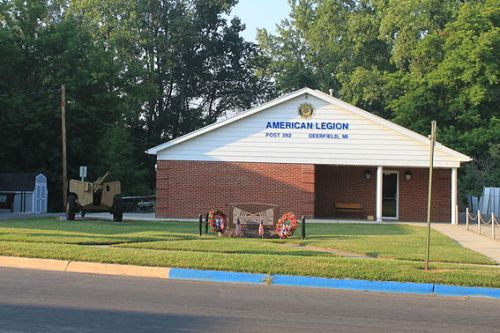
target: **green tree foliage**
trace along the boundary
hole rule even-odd
[[[0,140],[3,144],[0,153],[0,171],[43,171],[50,177],[50,207],[60,209],[61,167],[61,136],[59,112],[60,84],[65,84],[67,93],[68,173],[71,178],[78,177],[78,165],[87,165],[91,176],[95,177],[109,168],[114,174],[114,178],[122,180],[124,192],[140,194],[154,189],[154,159],[144,153],[146,149],[215,121],[227,112],[239,111],[270,97],[274,91],[270,81],[257,74],[264,60],[255,44],[245,42],[239,35],[244,28],[236,17],[229,23],[225,17],[236,0],[167,0],[163,1],[129,0],[57,0],[0,0]]]
[[[62,19],[62,8],[51,3],[50,7],[45,1],[3,1],[1,9],[2,25],[0,29],[2,54],[0,73],[1,96],[0,101],[0,136],[4,146],[0,152],[0,169],[15,171],[42,171],[49,175],[51,198],[60,198],[61,142],[60,117],[60,84],[66,84],[68,101],[67,116],[69,175],[74,177],[80,164],[93,164],[100,158],[95,148],[96,138],[102,133],[107,123],[112,123],[120,119],[120,102],[118,97],[112,93],[118,72],[113,65],[112,54],[106,51],[101,43],[93,41],[88,30],[81,26],[78,20],[71,15]],[[51,199],[51,206],[56,207],[58,203]]]
[[[475,161],[467,167],[463,185],[470,191],[478,193],[483,185],[492,186],[500,184],[500,165],[496,153],[500,144],[500,122],[498,108],[500,102],[498,53],[500,44],[500,8],[498,0],[478,3],[466,3],[459,8],[456,19],[445,25],[442,31],[426,36],[417,46],[413,52],[414,58],[405,93],[388,103],[395,111],[396,121],[423,132],[431,119],[437,119],[440,125],[440,140],[445,143],[473,157]]]
[[[430,120],[437,120],[440,129],[439,141],[474,158],[464,169],[461,189],[468,193],[477,193],[484,186],[500,185],[500,166],[498,158],[500,132],[498,107],[500,95],[498,87],[499,64],[498,60],[500,7],[499,0],[472,1],[432,0],[347,1],[343,0],[290,0],[292,8],[291,17],[281,23],[276,37],[264,31],[259,32],[259,43],[269,61],[263,71],[273,77],[280,91],[286,91],[307,85],[326,91],[333,87],[336,95],[345,100],[424,134],[428,133]]]
[[[102,176],[106,171],[110,171],[111,175],[109,179],[117,180],[121,180],[122,192],[125,194],[148,194],[150,190],[146,181],[147,173],[147,169],[143,163],[139,164],[137,160],[137,156],[141,156],[141,152],[136,149],[128,131],[129,129],[121,124],[116,124],[107,128],[96,147],[100,153],[100,158],[96,166],[96,173],[95,177]],[[129,147],[126,149],[123,147]]]

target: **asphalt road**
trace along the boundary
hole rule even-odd
[[[433,296],[415,296],[272,286],[261,286],[118,277],[8,269],[0,269],[0,332],[288,332],[474,332],[500,332],[500,301],[496,300],[468,298],[449,298]]]

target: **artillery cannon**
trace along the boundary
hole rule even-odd
[[[94,182],[83,181],[72,179],[69,183],[69,192],[66,213],[67,220],[74,220],[77,211],[81,211],[83,217],[86,211],[108,211],[113,214],[113,221],[117,222],[121,222],[123,217],[123,202],[120,195],[121,191],[121,181],[103,182],[110,174],[109,170],[104,176],[100,177]]]

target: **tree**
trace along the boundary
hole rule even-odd
[[[478,191],[480,186],[498,183],[500,170],[497,155],[500,133],[498,109],[500,95],[498,88],[499,65],[497,57],[499,49],[499,0],[474,1],[402,0],[377,1],[317,0],[290,0],[292,10],[289,18],[280,24],[277,37],[264,31],[260,33],[260,45],[268,59],[263,71],[272,77],[281,91],[307,86],[318,87],[325,91],[333,87],[337,96],[347,101],[426,135],[431,120],[437,120],[440,130],[439,141],[472,157],[476,160],[464,169],[461,187],[465,192]]]
[[[128,0],[78,1],[71,2],[70,11],[89,26],[95,38],[103,41],[119,60],[121,68],[120,77],[123,81],[121,96],[127,107],[124,113],[125,124],[130,127],[131,134],[142,151],[160,143],[172,139],[215,121],[228,112],[237,112],[275,96],[273,86],[268,78],[257,75],[263,59],[254,43],[245,42],[239,34],[245,28],[237,18],[229,22],[224,16],[237,1],[233,0],[212,1],[204,0],[135,1]],[[144,156],[145,166],[149,171],[150,184],[154,179],[153,168],[154,160]]]
[[[463,4],[458,12],[456,20],[448,23],[441,32],[425,37],[415,51],[421,64],[415,64],[413,71],[415,73],[408,82],[409,89],[400,97],[391,102],[396,114],[396,120],[402,124],[422,131],[425,125],[432,119],[436,119],[440,124],[441,141],[473,157],[476,161],[466,169],[467,173],[462,179],[462,186],[468,191],[478,192],[478,184],[493,185],[492,181],[500,179],[500,164],[495,156],[500,140],[500,122],[497,109],[500,99],[498,87],[499,79],[499,67],[497,56],[500,44],[500,30],[498,26],[500,14],[498,1],[493,0],[484,2]],[[429,45],[433,46],[433,52],[427,52]]]
[[[59,101],[61,84],[65,84],[67,94],[68,174],[70,178],[77,177],[79,165],[88,165],[90,174],[96,176],[110,167],[116,178],[122,177],[124,192],[150,192],[154,186],[154,159],[144,153],[146,149],[215,121],[226,114],[241,111],[274,95],[273,82],[257,73],[265,60],[255,44],[246,42],[239,36],[244,27],[237,17],[229,22],[225,16],[237,0],[168,0],[162,1],[102,0],[38,0],[34,1],[0,0],[0,139],[3,144],[0,153],[0,169],[7,171],[42,171],[49,175],[50,208],[60,210],[61,171]]]
[[[107,128],[101,138],[96,148],[100,154],[99,160],[94,172],[96,177],[103,174],[107,171],[111,172],[110,179],[121,180],[122,193],[127,194],[135,194],[139,193],[146,194],[150,191],[147,180],[147,170],[137,157],[141,156],[141,152],[137,151],[136,145],[134,145],[126,127],[119,123]]]
[[[76,177],[79,164],[93,165],[99,158],[99,153],[96,149],[97,138],[101,135],[106,127],[120,118],[121,103],[119,97],[114,92],[118,76],[112,55],[100,43],[93,41],[89,32],[76,18],[70,15],[63,16],[61,7],[52,2],[38,1],[29,2],[17,1],[3,1],[1,9],[1,23],[0,34],[5,39],[0,45],[5,51],[4,55],[10,55],[0,67],[0,86],[4,87],[0,101],[1,108],[0,140],[4,143],[0,155],[0,166],[3,170],[32,172],[41,171],[48,175],[50,192],[49,203],[51,209],[60,209],[61,167],[60,95],[59,86],[64,83],[67,88],[67,118],[69,177]]]

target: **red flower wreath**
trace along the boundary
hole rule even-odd
[[[276,226],[275,231],[278,236],[282,239],[286,238],[291,237],[296,229],[297,229],[298,223],[296,216],[292,213],[291,212],[287,212],[280,218]]]
[[[224,232],[224,231],[227,227],[227,216],[221,210],[217,209],[209,211],[209,213],[208,222],[211,228],[211,232],[215,233],[218,232]]]

